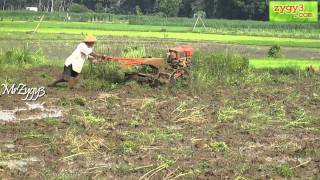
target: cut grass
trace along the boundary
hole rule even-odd
[[[250,66],[256,69],[273,68],[294,67],[297,68],[304,70],[309,66],[311,66],[315,68],[320,68],[320,60],[316,60],[292,59],[277,59],[267,58],[265,59],[250,59]]]
[[[72,34],[83,34],[92,33],[96,35],[106,35],[117,36],[138,37],[161,38],[181,39],[186,40],[203,40],[227,43],[243,44],[250,45],[266,45],[270,46],[275,45],[291,47],[299,47],[316,48],[320,48],[320,40],[314,39],[281,38],[275,37],[250,36],[244,35],[231,35],[209,34],[194,33],[188,32],[188,28],[184,27],[171,27],[165,32],[160,32],[162,28],[161,26],[137,25],[120,24],[80,23],[47,22],[44,22],[41,26],[38,32],[40,33],[53,34],[59,33]],[[36,22],[0,22],[0,32],[32,32],[36,26]]]

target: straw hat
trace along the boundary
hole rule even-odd
[[[85,37],[84,42],[96,42],[97,40],[97,38],[91,34],[89,34]]]

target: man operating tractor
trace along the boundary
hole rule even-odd
[[[105,60],[107,57],[101,54],[100,54],[93,52],[93,47],[95,43],[97,40],[95,36],[91,35],[87,35],[82,43],[80,43],[70,56],[66,59],[64,66],[64,69],[61,77],[53,83],[48,86],[50,87],[54,87],[59,83],[68,82],[69,89],[73,89],[79,80],[81,72],[86,59],[87,60],[89,58],[92,63],[96,63],[97,59],[101,59]]]

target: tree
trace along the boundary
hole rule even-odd
[[[174,17],[177,16],[178,13],[182,2],[182,0],[160,0],[159,4],[159,8],[160,12],[164,13],[168,16],[170,17]]]
[[[54,2],[55,1],[51,0],[51,12],[54,12]]]
[[[137,5],[135,8],[135,14],[139,16],[143,15],[143,14],[140,7]]]
[[[72,3],[69,8],[70,13],[71,12],[80,13],[91,11],[84,5],[75,3]]]

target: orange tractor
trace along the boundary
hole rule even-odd
[[[190,46],[179,46],[174,48],[170,48],[167,54],[167,59],[161,58],[155,58],[151,57],[143,58],[137,58],[115,57],[108,57],[106,61],[114,61],[119,62],[120,66],[125,68],[132,67],[136,68],[138,72],[131,73],[127,73],[125,77],[136,80],[140,82],[151,83],[156,83],[173,85],[178,78],[185,78],[188,76],[191,69],[191,61],[193,54],[194,49]]]

